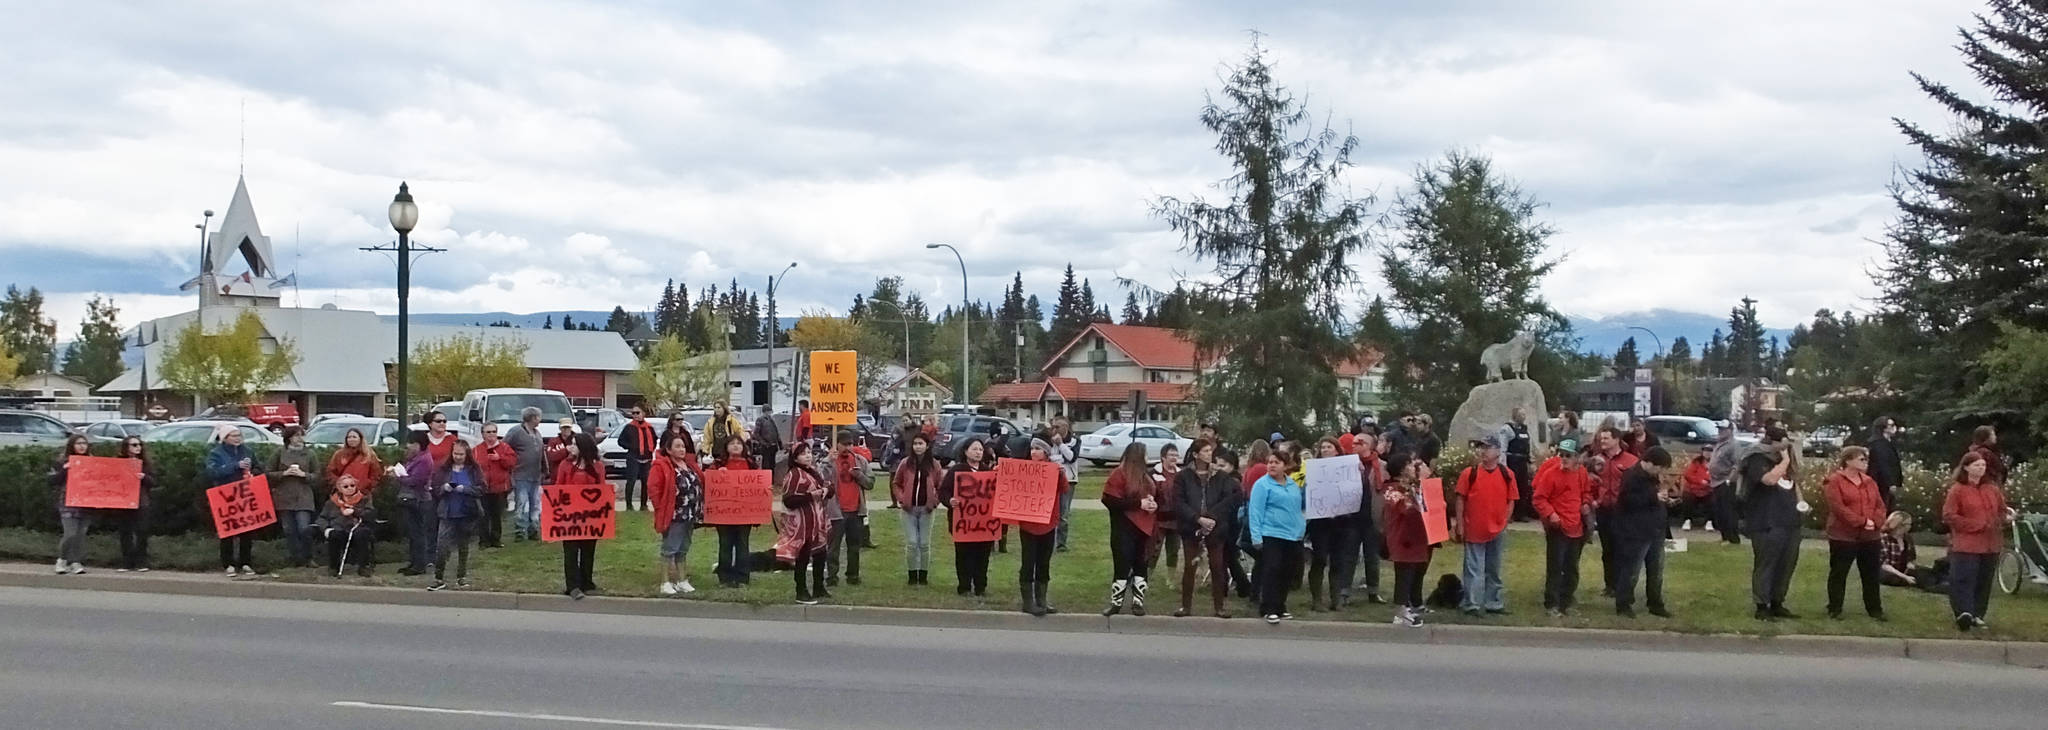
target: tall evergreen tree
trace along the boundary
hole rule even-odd
[[[54,350],[56,335],[56,323],[44,314],[44,294],[32,286],[25,292],[10,283],[7,289],[4,300],[0,300],[0,341],[4,341],[7,350],[17,361],[19,374],[27,375],[49,372],[55,368]]]
[[[1086,327],[1093,309],[1083,307],[1080,284],[1076,280],[1072,265],[1068,263],[1052,315],[1052,320],[1048,336],[1054,347],[1062,347]]]
[[[1731,309],[1727,345],[1726,364],[1729,376],[1747,378],[1769,376],[1766,366],[1766,330],[1760,322],[1755,309],[1756,300],[1745,297],[1738,306]]]
[[[562,319],[562,329],[572,331],[580,330],[581,328],[574,323],[571,315],[565,313]]]
[[[1218,138],[1215,148],[1230,163],[1234,173],[1214,186],[1228,198],[1221,202],[1161,197],[1153,208],[1183,240],[1185,249],[1213,266],[1214,280],[1196,284],[1200,309],[1189,330],[1202,361],[1218,360],[1216,367],[1203,371],[1198,384],[1202,407],[1215,416],[1226,438],[1243,441],[1273,430],[1300,433],[1304,426],[1338,427],[1344,400],[1333,371],[1356,355],[1356,345],[1338,334],[1339,296],[1356,284],[1354,255],[1365,247],[1368,200],[1347,198],[1343,181],[1358,140],[1314,123],[1302,102],[1274,78],[1265,50],[1256,41],[1201,112],[1201,123]]]
[[[1127,293],[1127,299],[1123,309],[1123,325],[1145,325],[1146,315],[1140,306],[1135,292]]]
[[[1636,369],[1640,367],[1642,363],[1635,338],[1631,336],[1622,343],[1612,358],[1611,363],[1615,378],[1624,380],[1633,378]]]
[[[1717,328],[1713,331],[1708,343],[1703,351],[1701,359],[1701,368],[1703,373],[1710,377],[1724,377],[1728,376],[1726,343],[1722,330]]]
[[[1665,366],[1671,369],[1689,373],[1694,371],[1695,367],[1692,350],[1689,339],[1682,335],[1678,335],[1673,341],[1665,358]]]
[[[87,312],[78,337],[65,354],[62,373],[90,382],[96,389],[111,381],[124,370],[122,355],[125,345],[117,319],[118,311],[113,302],[96,295],[87,302]]]
[[[550,330],[554,329],[554,324],[552,315],[547,315],[545,318],[543,328],[545,330]]]

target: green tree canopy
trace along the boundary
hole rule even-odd
[[[125,344],[117,319],[118,311],[111,300],[95,296],[87,302],[87,313],[78,337],[66,352],[62,369],[63,374],[84,380],[97,388],[111,381],[126,369],[121,359]]]
[[[294,343],[285,339],[271,340],[255,312],[244,310],[226,327],[216,330],[206,329],[197,316],[167,344],[160,362],[160,378],[170,389],[196,396],[206,404],[232,404],[248,402],[289,376],[300,358]]]

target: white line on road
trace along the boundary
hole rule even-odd
[[[619,726],[678,729],[683,730],[784,730],[770,727],[632,720],[535,713],[526,713],[388,704],[352,701],[335,701],[330,706],[343,708],[385,710],[419,713],[452,715]]]

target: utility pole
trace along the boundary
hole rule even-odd
[[[1012,323],[1015,327],[1016,363],[1016,369],[1015,382],[1023,382],[1021,371],[1022,357],[1022,351],[1024,343],[1024,336],[1022,330],[1021,322]]]

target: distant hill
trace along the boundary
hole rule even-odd
[[[412,323],[419,324],[462,326],[473,325],[487,325],[500,321],[509,321],[516,327],[539,329],[550,319],[559,328],[565,315],[578,323],[587,323],[602,327],[610,318],[611,311],[558,310],[519,314],[500,312],[466,313],[414,313],[410,315]],[[780,317],[782,329],[786,331],[795,325],[797,317]],[[396,322],[396,315],[383,315],[382,319],[388,322]]]
[[[1657,350],[1657,340],[1630,327],[1640,327],[1653,331],[1667,348],[1678,336],[1686,337],[1696,358],[1716,329],[1727,330],[1726,315],[1713,315],[1662,309],[1617,314],[1598,318],[1568,316],[1575,334],[1581,341],[1581,350],[1609,354],[1614,353],[1628,337],[1636,337],[1639,350],[1646,358]],[[1766,338],[1776,336],[1782,344],[1789,336],[1790,329],[1766,329]]]

